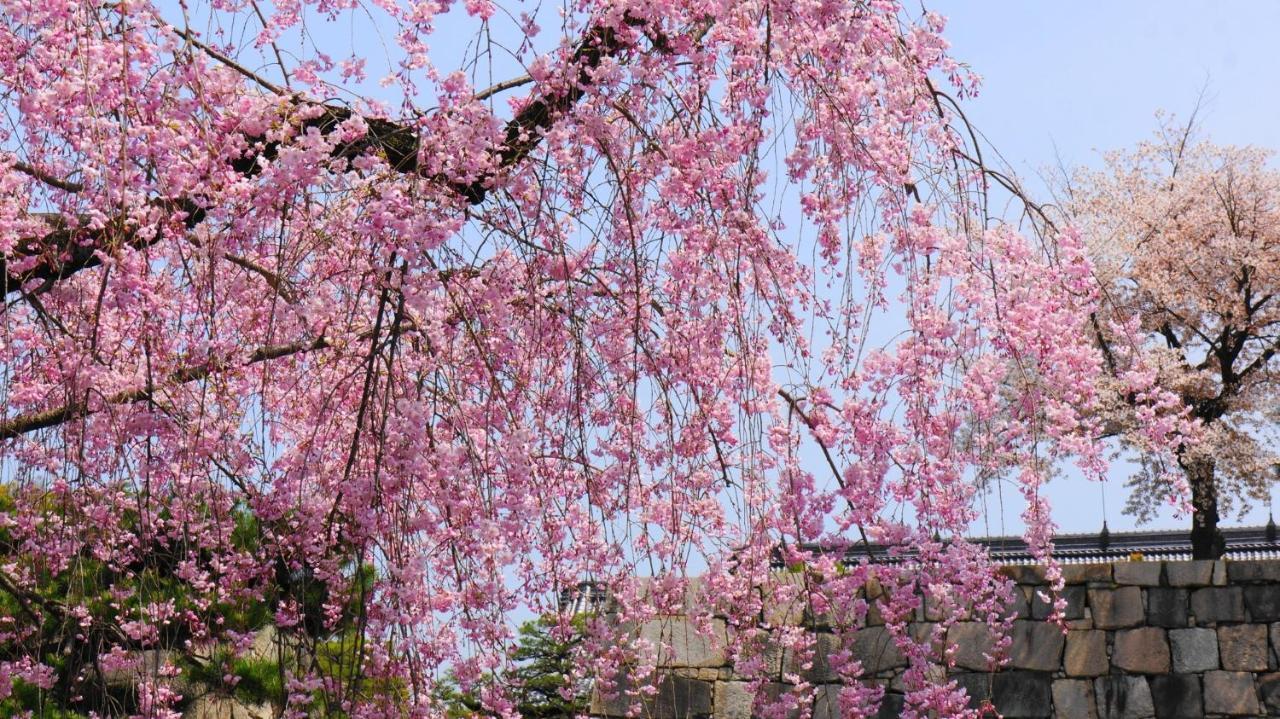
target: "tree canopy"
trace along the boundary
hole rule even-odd
[[[1178,474],[1156,471],[1158,459],[1137,476],[1129,508],[1144,517],[1163,501],[1192,499],[1194,553],[1201,558],[1218,558],[1223,552],[1218,515],[1251,500],[1268,501],[1278,460],[1274,450],[1280,403],[1280,296],[1280,174],[1266,165],[1271,154],[1257,148],[1222,146],[1196,139],[1193,124],[1181,128],[1167,123],[1156,138],[1129,151],[1111,153],[1103,170],[1078,172],[1067,189],[1069,218],[1084,232],[1104,290],[1096,335],[1114,371],[1117,340],[1124,355],[1138,351],[1159,385],[1177,393],[1190,418],[1199,424],[1198,441],[1178,451]],[[1113,427],[1140,449],[1151,417],[1122,399],[1109,412]]]
[[[437,716],[446,710],[435,688],[449,675],[491,714],[513,715],[514,699],[490,678],[511,664],[514,612],[556,613],[561,592],[587,580],[608,590],[614,613],[584,624],[576,679],[645,678],[659,648],[620,640],[618,629],[671,611],[693,592],[732,626],[728,649],[742,672],[764,675],[757,640],[770,621],[762,602],[799,598],[838,617],[843,639],[866,621],[868,581],[885,589],[884,620],[910,665],[903,679],[909,710],[965,716],[964,692],[937,677],[942,636],[914,637],[905,626],[925,596],[947,623],[969,611],[996,624],[1006,590],[981,550],[963,541],[981,484],[999,476],[1021,488],[1030,543],[1045,556],[1053,527],[1039,489],[1059,461],[1074,458],[1089,477],[1102,473],[1096,378],[1104,363],[1089,330],[1098,294],[1079,234],[1028,237],[988,216],[987,190],[1007,178],[985,167],[958,110],[977,80],[947,53],[942,18],[891,1],[568,0],[556,8],[442,0],[215,0],[187,3],[13,0],[0,9],[0,237],[6,298],[0,340],[4,490],[0,690],[81,711],[104,711],[92,690],[144,651],[220,646],[245,652],[260,621],[227,621],[264,607],[289,659],[278,664],[288,715]],[[163,661],[144,673],[130,712],[173,717],[184,701]],[[903,561],[878,565],[808,548],[848,549],[867,539],[895,547]],[[851,681],[841,713],[872,711],[882,688]],[[1147,427],[1150,447],[1172,452],[1180,428],[1175,421]],[[1157,407],[1170,398],[1131,372],[1135,403]],[[776,563],[805,566],[801,583],[779,580]],[[802,653],[813,638],[791,632],[784,641]],[[834,669],[853,680],[862,667],[848,660]]]

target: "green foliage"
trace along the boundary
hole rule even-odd
[[[38,717],[77,717],[91,710],[115,715],[131,713],[136,707],[136,690],[126,682],[109,681],[98,672],[98,654],[114,644],[129,649],[176,649],[184,670],[196,670],[197,663],[181,656],[191,634],[188,622],[174,621],[159,624],[157,640],[144,647],[125,639],[119,625],[132,617],[127,608],[171,604],[175,616],[219,617],[221,630],[248,632],[260,630],[272,620],[270,603],[250,597],[211,603],[180,576],[177,570],[181,562],[191,560],[207,566],[213,559],[205,552],[158,539],[129,566],[104,562],[85,550],[60,572],[34,563],[17,546],[9,529],[0,527],[0,563],[11,564],[36,581],[20,590],[0,591],[0,615],[18,618],[33,624],[37,613],[41,620],[37,631],[20,645],[0,641],[0,658],[11,658],[30,652],[54,670],[56,680],[52,689],[40,692],[31,687],[16,687],[13,695],[0,705],[0,715],[8,716],[28,710]],[[237,549],[252,552],[258,549],[259,528],[250,511],[236,510],[232,545]],[[0,514],[12,514],[17,506],[9,487],[0,483]],[[118,517],[121,527],[131,532],[141,525],[134,510],[124,508]],[[71,609],[88,614],[85,620],[72,613]],[[87,547],[92,537],[81,538]]]
[[[197,661],[188,656],[183,663],[183,675],[191,683],[211,687],[223,687],[227,685],[224,675],[230,675],[236,678],[230,694],[246,705],[270,704],[274,706],[283,706],[286,696],[280,663],[274,658],[247,656],[232,658],[230,648],[217,649],[207,660]]]
[[[87,715],[60,707],[51,693],[16,679],[11,697],[0,702],[0,716],[7,717],[21,716],[23,712],[31,712],[32,716],[38,719],[87,719]]]
[[[489,677],[487,681],[501,681],[515,698],[517,711],[526,719],[566,719],[583,714],[587,708],[587,689],[582,686],[570,686],[570,679],[574,665],[574,652],[580,642],[584,617],[574,619],[575,630],[571,636],[562,639],[555,636],[553,617],[544,618],[524,623],[518,630],[518,643],[513,655],[515,666],[500,677]],[[446,707],[449,719],[472,719],[489,716],[473,693],[460,691],[455,681],[448,680],[439,697]]]
[[[131,566],[115,566],[83,553],[65,569],[56,572],[26,563],[8,528],[0,525],[0,562],[18,565],[37,581],[21,595],[0,589],[0,615],[31,622],[38,612],[41,622],[37,632],[19,645],[0,641],[0,658],[15,657],[31,651],[55,672],[55,687],[45,691],[18,682],[12,696],[0,703],[0,717],[32,712],[34,716],[73,719],[94,710],[111,716],[132,714],[136,707],[136,689],[127,681],[109,681],[96,671],[98,654],[115,643],[128,650],[161,649],[173,652],[172,659],[182,670],[183,683],[231,696],[246,704],[285,704],[284,675],[299,663],[358,692],[395,698],[405,696],[404,689],[362,678],[360,613],[377,576],[372,565],[350,565],[350,581],[336,627],[326,623],[325,605],[330,601],[329,586],[313,577],[308,568],[291,569],[279,560],[273,581],[230,600],[215,602],[178,576],[177,567],[184,560],[210,565],[212,558],[202,550],[157,542]],[[290,651],[283,657],[231,657],[229,646],[218,644],[226,635],[213,637],[213,656],[191,655],[185,642],[192,638],[187,622],[176,621],[163,624],[157,641],[144,646],[121,638],[121,596],[125,607],[172,603],[175,613],[214,618],[219,630],[253,634],[272,626],[276,604],[286,596],[297,603],[303,620],[301,629],[315,648],[314,663]],[[235,510],[230,547],[249,554],[260,554],[262,531],[259,520],[246,507]],[[12,513],[17,508],[9,486],[0,482],[0,514]],[[140,522],[129,509],[118,518],[125,531],[136,528]],[[87,611],[87,631],[66,608]],[[238,678],[229,684],[225,675]]]

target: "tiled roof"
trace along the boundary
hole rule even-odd
[[[1061,563],[1092,563],[1127,559],[1136,552],[1148,559],[1173,560],[1191,560],[1191,544],[1188,530],[1159,530],[1149,531],[1060,535],[1054,538],[1054,554]],[[1266,526],[1222,528],[1222,532],[1226,541],[1226,558],[1235,560],[1280,558],[1280,542],[1277,537],[1275,525]],[[987,545],[993,558],[1003,564],[1018,564],[1035,562],[1021,538],[981,538],[974,540]]]
[[[1098,533],[1057,535],[1054,539],[1054,556],[1062,564],[1097,563],[1128,559],[1137,552],[1147,559],[1170,560],[1191,560],[1191,544],[1188,530],[1167,530],[1120,532],[1109,532],[1105,529]],[[1226,544],[1226,559],[1280,559],[1280,542],[1274,522],[1264,526],[1221,528]],[[1022,537],[977,537],[968,540],[987,546],[993,560],[1000,564],[1030,564],[1036,562]],[[894,561],[887,547],[875,544],[865,545],[860,543],[845,550],[851,560],[865,558],[869,552],[875,561]]]

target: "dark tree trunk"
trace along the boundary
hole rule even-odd
[[[1182,463],[1192,492],[1193,514],[1193,524],[1190,535],[1193,559],[1220,559],[1225,552],[1225,540],[1218,527],[1219,519],[1217,489],[1215,479],[1215,462],[1211,459],[1197,459]]]

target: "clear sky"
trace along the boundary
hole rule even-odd
[[[1042,189],[1036,173],[1053,166],[1098,165],[1102,151],[1127,147],[1150,136],[1156,125],[1155,112],[1163,109],[1185,119],[1205,91],[1198,121],[1204,136],[1224,144],[1251,144],[1280,150],[1280,98],[1274,73],[1280,41],[1280,3],[1267,0],[1216,2],[1182,0],[1031,2],[960,0],[934,0],[924,5],[950,18],[944,35],[952,41],[952,54],[983,76],[982,94],[966,103],[966,113],[1034,193]],[[1094,532],[1100,527],[1102,487],[1067,478],[1049,487],[1057,521],[1064,532]],[[1135,524],[1119,512],[1127,495],[1123,486],[1124,468],[1118,465],[1105,491],[1110,529],[1133,528]],[[1004,489],[1004,518],[1007,531],[1020,531],[1015,490]],[[1266,506],[1242,519],[1225,518],[1227,524],[1262,524],[1268,519]],[[1189,527],[1189,521],[1166,514],[1149,527]],[[997,503],[990,503],[992,531],[999,533]]]
[[[952,54],[983,76],[982,94],[967,103],[969,116],[1017,171],[1028,176],[1060,157],[1068,165],[1097,164],[1100,151],[1125,147],[1150,136],[1155,127],[1154,112],[1163,109],[1184,117],[1192,111],[1203,88],[1206,97],[1200,116],[1202,129],[1217,142],[1280,148],[1280,98],[1274,73],[1280,41],[1280,2],[1269,0],[1208,2],[1191,0],[1028,2],[964,0],[933,0],[925,6],[950,18],[944,35],[953,43]]]

